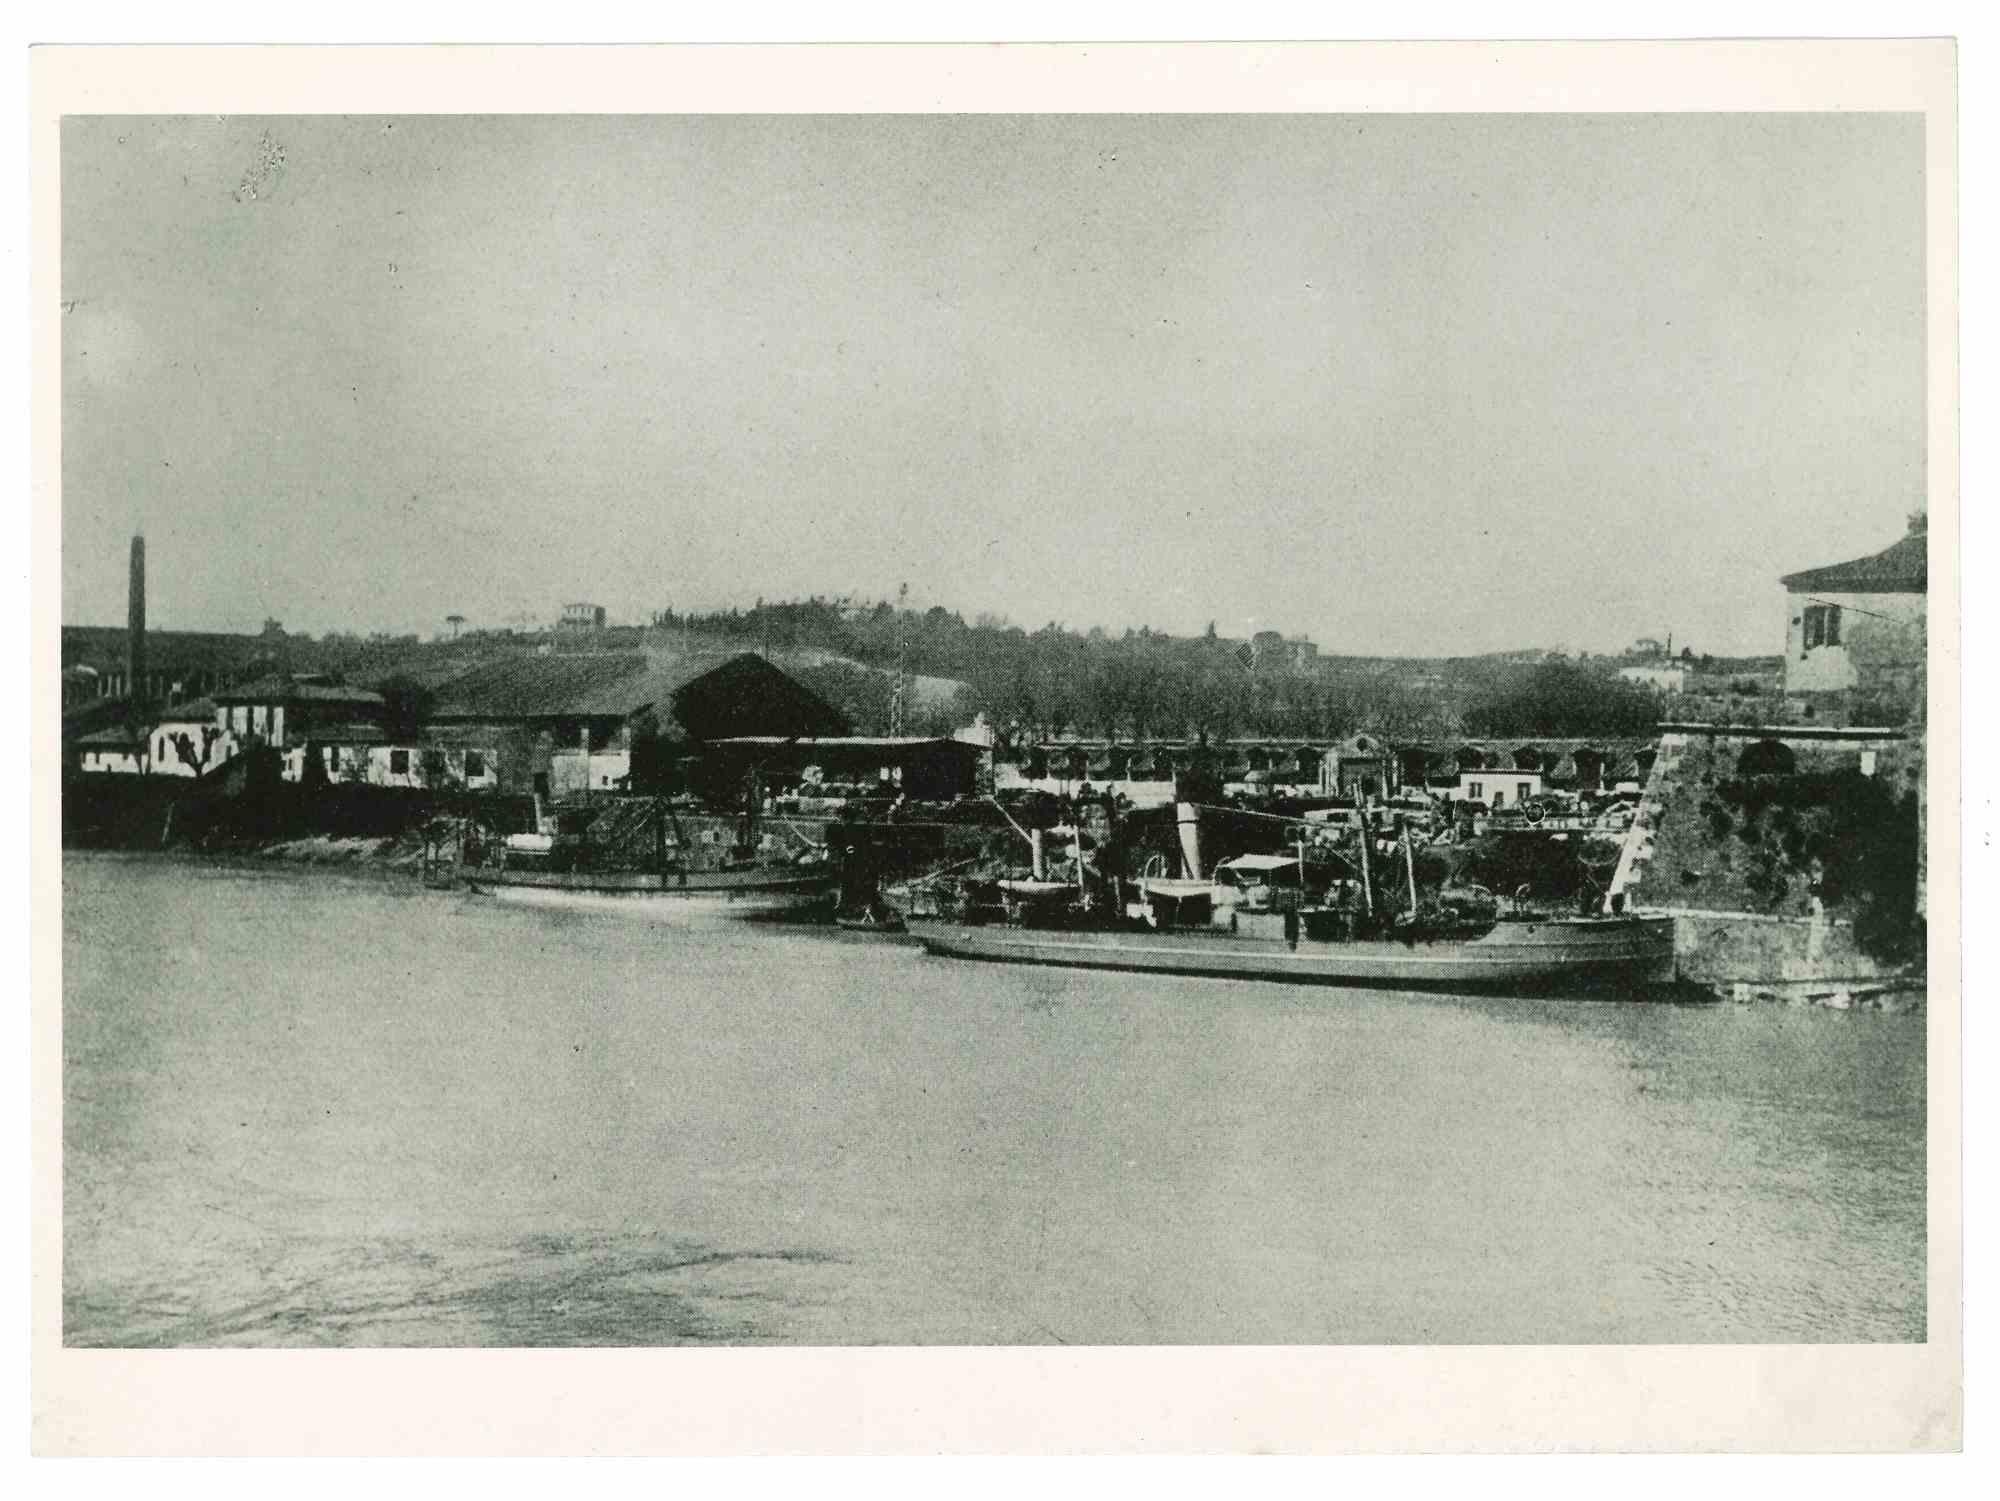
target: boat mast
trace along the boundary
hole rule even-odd
[[[1410,894],[1410,916],[1414,922],[1418,911],[1418,888],[1414,864],[1413,845],[1409,825],[1406,819],[1403,829],[1403,841]]]
[[[1366,793],[1360,797],[1358,838],[1364,911],[1368,915],[1373,916],[1373,903],[1370,849],[1372,834],[1369,824]]]

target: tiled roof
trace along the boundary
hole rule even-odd
[[[291,681],[280,678],[266,678],[253,683],[217,692],[213,697],[217,704],[328,705],[350,707],[381,708],[384,702],[382,695],[372,690],[353,686]]]
[[[439,687],[433,718],[464,720],[558,718],[625,718],[649,706],[664,707],[679,689],[742,653],[696,651],[690,652],[556,654],[515,657],[483,664]]]
[[[644,653],[594,653],[514,656],[481,664],[439,686],[432,717],[443,719],[497,719],[626,716],[652,700],[644,697],[642,680],[647,675],[648,659]]]
[[[136,736],[123,726],[111,726],[80,737],[74,743],[79,746],[96,749],[140,750],[144,744],[144,737]]]
[[[421,738],[426,743],[454,749],[469,749],[490,750],[496,748],[496,737],[488,728],[476,725],[432,724],[425,727]]]
[[[160,711],[158,718],[160,723],[203,723],[213,721],[216,715],[216,702],[211,698],[202,698],[172,705]]]
[[[65,743],[74,743],[80,736],[115,722],[122,722],[131,708],[123,697],[111,698],[94,698],[71,708],[63,709],[61,716],[61,734]]]
[[[314,726],[309,732],[289,737],[302,743],[309,741],[333,744],[372,745],[389,743],[389,738],[379,725],[366,722],[351,722],[328,726]]]
[[[1782,577],[1780,581],[1790,592],[1893,593],[1927,593],[1927,532],[1914,531],[1881,552],[1860,559],[1797,572]]]

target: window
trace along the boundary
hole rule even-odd
[[[409,770],[409,751],[405,749],[392,749],[390,753],[390,771],[392,775],[407,775]]]
[[[1841,609],[1838,605],[1815,604],[1806,606],[1803,616],[1803,647],[1808,651],[1820,646],[1836,647],[1841,644]]]
[[[1517,802],[1527,800],[1531,794],[1531,784],[1527,782],[1519,782],[1517,786]]]
[[[477,750],[467,750],[464,755],[464,774],[469,779],[479,778],[485,774],[484,757],[482,752]]]
[[[1484,798],[1483,782],[1473,781],[1467,784],[1467,797],[1471,800],[1478,801]]]

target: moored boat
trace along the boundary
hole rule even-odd
[[[1453,935],[1338,939],[1286,938],[1299,928],[1273,917],[1273,933],[1196,928],[1159,930],[997,925],[943,925],[925,928],[923,944],[931,954],[955,958],[1351,986],[1440,990],[1559,992],[1621,984],[1643,986],[1671,980],[1674,948],[1672,918],[1604,916],[1506,919],[1473,936]]]
[[[461,883],[476,894],[523,904],[574,910],[601,911],[668,921],[830,916],[838,884],[838,872],[819,845],[791,860],[756,856],[755,837],[760,788],[753,768],[738,847],[719,864],[705,865],[688,859],[689,842],[682,834],[671,804],[663,800],[653,803],[646,822],[653,835],[652,869],[593,868],[597,852],[586,842],[563,838],[558,819],[544,817],[537,797],[535,832],[478,841],[480,852],[491,860],[466,860],[457,870]]]
[[[740,870],[650,873],[550,872],[512,869],[468,870],[461,876],[466,887],[477,894],[519,903],[564,909],[605,911],[669,921],[719,917],[735,919],[799,916],[831,906],[836,882],[831,871],[757,867]]]

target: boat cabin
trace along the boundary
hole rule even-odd
[[[1282,910],[1298,904],[1303,882],[1299,859],[1294,855],[1245,855],[1221,863],[1214,869],[1217,908],[1251,912]]]

